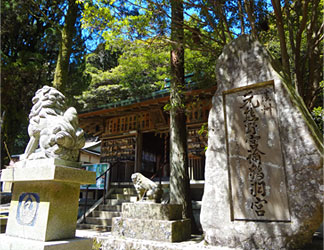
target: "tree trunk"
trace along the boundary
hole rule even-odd
[[[55,71],[54,78],[53,86],[62,92],[65,93],[66,88],[68,80],[69,63],[72,50],[72,44],[75,31],[75,26],[76,20],[78,13],[78,6],[75,0],[69,0],[69,4],[67,13],[65,19],[65,24],[61,33],[60,45],[58,58]]]
[[[254,7],[253,9],[253,0],[244,0],[244,3],[245,7],[251,27],[251,31],[252,35],[256,40],[257,36],[258,38],[257,33],[255,26]]]
[[[290,69],[289,58],[286,43],[284,27],[280,2],[280,0],[271,0],[273,6],[276,19],[276,24],[278,31],[280,43],[281,52],[282,62],[283,67],[284,71],[287,75],[289,79],[290,80],[291,80],[291,76]]]
[[[185,84],[184,77],[184,48],[183,43],[184,35],[183,24],[184,20],[183,13],[183,2],[179,0],[173,0],[171,3],[172,18],[171,25],[171,39],[172,43],[171,60],[171,87],[170,100],[171,104],[170,119],[170,165],[171,169],[170,178],[170,202],[174,204],[183,204],[183,216],[186,218],[193,218],[192,213],[192,209],[190,193],[190,185],[188,173],[187,133],[186,126],[185,103],[183,93]],[[192,219],[192,225],[194,222]]]
[[[242,1],[240,0],[238,0],[239,15],[240,19],[241,30],[241,34],[245,34],[245,29],[244,24],[245,26],[244,21],[244,15],[242,7]]]

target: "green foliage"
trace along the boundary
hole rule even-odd
[[[66,0],[52,1],[37,0],[33,1],[28,1],[18,0],[16,1],[4,0],[1,3],[1,101],[1,111],[4,115],[1,131],[1,140],[7,143],[10,154],[18,154],[22,153],[28,141],[27,129],[28,123],[28,115],[32,105],[31,100],[37,90],[44,85],[51,85],[58,55],[59,47],[60,31],[64,18],[64,13],[66,6]],[[79,94],[82,90],[81,83],[86,84],[86,78],[82,73],[84,65],[82,63],[84,51],[83,42],[82,38],[74,37],[73,52],[72,62],[69,71],[69,84],[67,92],[68,97],[75,94]],[[7,155],[1,146],[2,165],[8,163]],[[80,24],[77,28],[77,36],[80,35]]]
[[[283,42],[278,33],[278,25],[283,27],[288,58],[288,68],[285,64],[286,74],[291,76],[291,82],[305,101],[306,105],[310,110],[320,102],[319,90],[319,83],[323,77],[323,41],[322,36],[323,0],[309,1],[281,1],[279,7],[282,11],[282,19],[273,10],[273,2],[257,0],[249,1],[210,1],[197,0],[184,2],[185,19],[184,26],[184,46],[186,50],[186,58],[196,58],[191,62],[186,62],[186,73],[195,72],[195,81],[199,83],[210,83],[214,78],[214,70],[212,66],[224,46],[230,41],[239,35],[252,33],[258,39],[269,49],[277,61],[281,63],[285,54],[283,50]],[[83,0],[85,10],[82,21],[84,27],[93,31],[97,30],[107,42],[109,46],[115,43],[122,45],[129,44],[139,39],[147,42],[151,38],[170,45],[170,21],[170,1],[124,1],[120,0],[112,1],[101,0],[97,1]]]
[[[31,107],[31,99],[37,89],[51,80],[51,73],[55,67],[51,62],[56,60],[57,56],[57,47],[58,35],[50,30],[54,27],[49,20],[44,18],[41,12],[46,12],[46,14],[55,24],[63,16],[59,9],[63,1],[58,1],[57,6],[53,6],[52,11],[48,10],[50,4],[44,3],[43,7],[38,7],[39,1],[32,2],[3,0],[1,3],[1,75],[2,82],[1,87],[1,111],[4,115],[3,125],[1,131],[1,140],[5,141],[11,154],[21,153],[23,149],[21,146],[26,143],[27,133],[26,129],[28,121],[27,117]],[[8,160],[2,146],[2,164],[7,164]]]
[[[85,108],[95,108],[105,104],[110,103],[129,98],[134,98],[146,95],[154,91],[161,89],[164,85],[164,79],[169,77],[168,73],[169,63],[169,52],[164,48],[154,44],[150,46],[140,42],[135,42],[124,51],[118,50],[106,50],[102,47],[95,52],[87,56],[86,73],[91,76],[91,82],[88,89],[82,93],[82,95],[77,97],[79,103]],[[101,62],[106,62],[106,68]]]
[[[203,123],[201,126],[201,127],[198,132],[199,135],[204,137],[207,138],[208,138],[208,123],[206,122],[207,123]],[[204,150],[206,151],[208,147],[207,145]]]
[[[91,31],[99,31],[107,43],[108,48],[112,44],[120,43],[120,45],[140,39],[146,39],[150,38],[153,30],[157,30],[157,26],[155,21],[161,19],[156,14],[152,5],[148,3],[144,9],[141,5],[141,1],[135,1],[132,5],[129,1],[118,0],[110,1],[102,0],[94,1],[80,0],[79,3],[83,3],[84,9],[82,21],[83,27]],[[162,21],[159,25],[161,27],[165,27]]]
[[[198,132],[199,136],[200,135],[208,136],[208,123],[203,123],[201,126],[201,127]]]
[[[185,70],[187,74],[192,73],[193,73],[193,76],[191,80],[196,83],[199,87],[204,88],[208,87],[213,86],[216,84],[215,68],[216,62],[217,59],[216,54],[211,54],[211,53],[192,50],[187,49],[186,51],[185,49]]]
[[[322,106],[317,106],[319,107],[315,107],[312,111],[312,116],[314,120],[318,126],[322,133],[323,135],[324,133],[324,125],[323,127],[324,119],[324,110]]]
[[[101,250],[102,248],[102,243],[101,242],[96,240],[96,238],[93,239],[92,250]]]
[[[167,103],[167,104],[163,106],[164,111],[169,112],[170,112],[171,108],[171,104],[169,103]]]

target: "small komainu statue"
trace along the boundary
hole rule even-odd
[[[78,119],[76,109],[72,107],[68,108],[66,106],[64,95],[53,87],[45,86],[38,90],[32,100],[33,106],[30,113],[29,120],[28,132],[30,139],[21,160],[28,159],[58,158],[69,161],[78,161],[79,150],[85,145],[84,133],[82,129],[78,127]],[[41,149],[35,152],[38,147]]]
[[[161,186],[155,183],[141,174],[142,173],[133,173],[131,177],[132,180],[138,197],[138,201],[144,201],[144,200],[146,196],[147,200],[152,201],[159,203],[161,202],[161,200],[163,193]]]

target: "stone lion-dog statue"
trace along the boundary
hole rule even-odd
[[[161,185],[159,185],[147,178],[140,173],[133,173],[131,177],[134,186],[137,193],[137,200],[140,201],[145,201],[143,200],[152,201],[160,204],[163,193],[163,189],[162,191]]]
[[[30,139],[24,153],[19,160],[53,158],[60,158],[60,159],[74,162],[78,160],[79,150],[85,145],[84,132],[78,125],[78,118],[76,109],[72,107],[68,108],[65,101],[65,96],[54,88],[46,85],[39,89],[36,93],[32,100],[33,105],[29,117],[29,121],[28,132]],[[38,151],[35,150],[39,147]]]

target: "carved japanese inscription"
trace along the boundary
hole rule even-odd
[[[286,190],[285,171],[283,157],[281,150],[280,135],[278,124],[274,87],[272,81],[264,83],[251,85],[247,87],[230,90],[223,93],[224,101],[224,108],[227,144],[227,150],[229,171],[232,201],[231,200],[232,220],[273,221],[290,221],[289,207]]]

